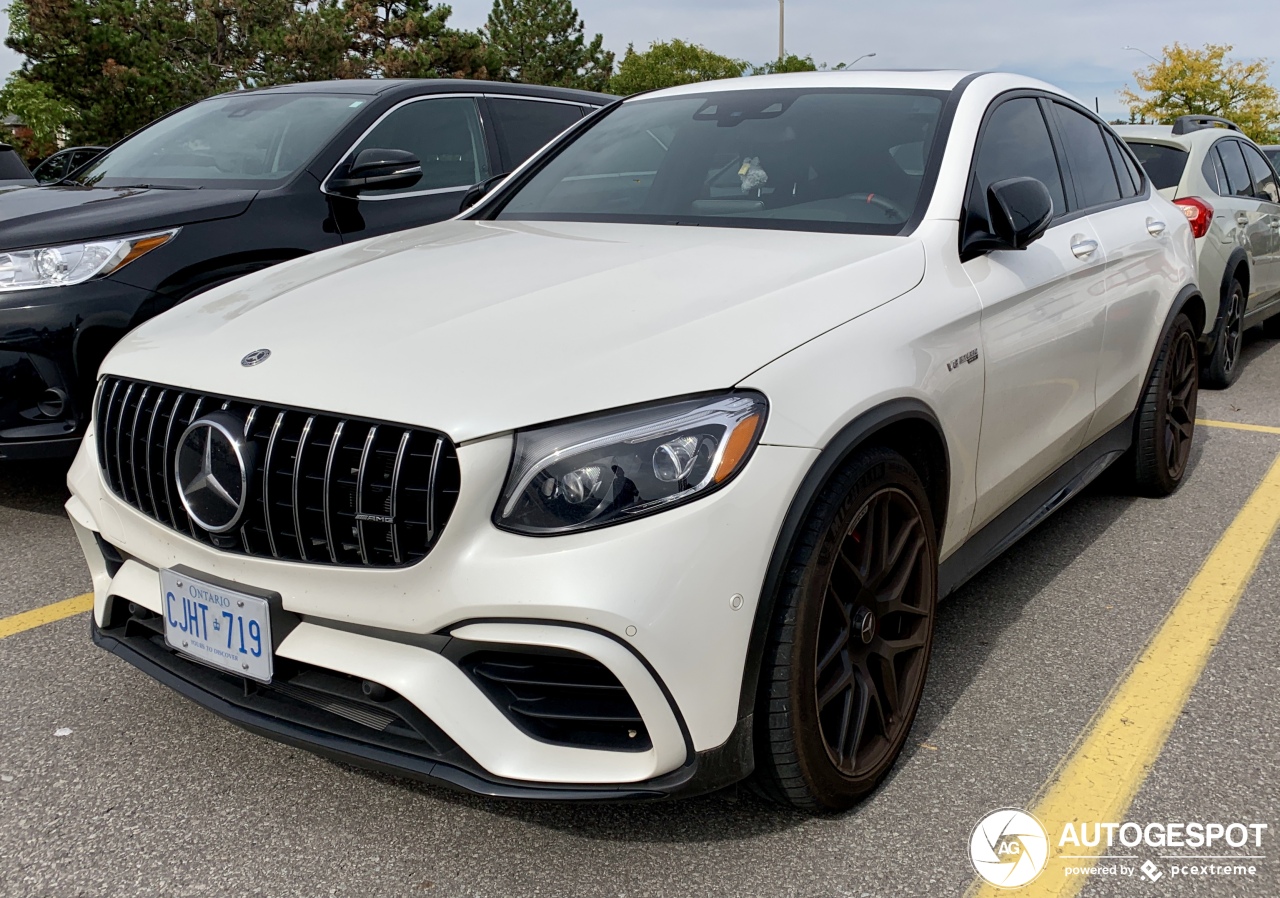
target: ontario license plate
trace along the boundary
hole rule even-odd
[[[165,642],[180,653],[210,666],[262,682],[270,682],[272,675],[272,665],[269,604],[266,599],[194,579],[178,571],[160,570],[164,615]]]

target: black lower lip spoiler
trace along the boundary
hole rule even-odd
[[[338,761],[455,790],[493,798],[584,803],[645,801],[706,792],[726,783],[701,783],[696,775],[698,760],[648,783],[597,787],[523,783],[487,778],[452,765],[388,749],[296,724],[227,701],[181,675],[182,666],[198,666],[150,644],[135,646],[137,638],[120,638],[99,628],[95,620],[90,622],[93,642],[206,709],[251,732]]]

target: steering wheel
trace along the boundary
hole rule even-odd
[[[877,207],[895,216],[902,221],[906,221],[909,217],[909,212],[894,201],[879,194],[871,193],[855,193],[844,196],[845,199],[858,200]]]

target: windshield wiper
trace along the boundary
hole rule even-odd
[[[170,185],[150,184],[142,183],[144,184],[111,185],[118,189],[148,189],[171,190],[193,190],[204,189],[201,187],[182,185]]]

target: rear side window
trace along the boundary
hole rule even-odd
[[[985,230],[987,189],[993,182],[1018,177],[1032,177],[1046,184],[1053,202],[1055,217],[1067,211],[1062,180],[1052,142],[1038,100],[1029,96],[1005,101],[994,110],[983,129],[979,146],[975,154],[974,174],[968,206],[970,213],[983,219],[970,224]]]
[[[1277,188],[1276,177],[1271,167],[1261,153],[1251,145],[1240,143],[1254,186],[1254,196],[1258,199],[1273,203],[1280,202],[1280,192]]]
[[[1251,198],[1253,191],[1252,183],[1240,149],[1240,142],[1233,140],[1223,140],[1216,143],[1216,148],[1220,155],[1227,179],[1227,190],[1222,191],[1222,195],[1226,196],[1231,195]]]
[[[582,107],[562,103],[490,97],[487,101],[505,146],[507,170],[512,170],[531,156],[553,138],[582,117]]]
[[[1229,195],[1230,191],[1221,158],[1215,147],[1210,149],[1202,164],[1202,174],[1215,194],[1220,196]]]
[[[1056,113],[1065,144],[1067,158],[1082,208],[1087,209],[1118,201],[1121,197],[1118,180],[1106,145],[1101,126],[1091,118],[1069,107],[1055,102]]]
[[[1129,146],[1138,159],[1156,189],[1176,188],[1180,184],[1189,156],[1188,152],[1180,148],[1158,144],[1130,141]]]
[[[1135,196],[1141,188],[1141,178],[1128,154],[1124,150],[1119,140],[1111,134],[1104,131],[1104,136],[1119,183],[1121,195],[1126,198]]]

